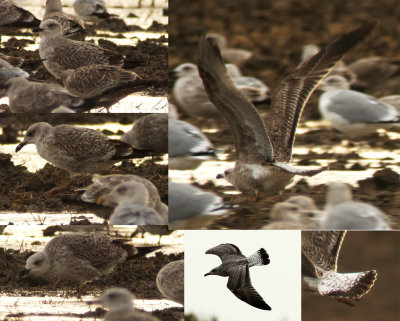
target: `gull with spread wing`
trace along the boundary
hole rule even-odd
[[[303,109],[310,96],[319,83],[350,49],[365,38],[375,27],[378,22],[372,22],[344,35],[304,62],[281,82],[273,93],[271,118],[266,125],[253,104],[242,94],[235,87],[225,67],[217,44],[214,39],[205,39],[200,41],[198,65],[200,75],[210,99],[230,125],[236,149],[236,159],[235,168],[226,170],[224,174],[225,178],[242,192],[255,195],[257,199],[259,194],[263,193],[268,196],[280,193],[291,181],[294,175],[313,176],[324,169],[302,169],[287,165],[291,158],[297,124]]]

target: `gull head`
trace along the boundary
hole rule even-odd
[[[46,35],[62,35],[62,28],[61,24],[56,21],[52,19],[46,19],[41,22],[39,26],[32,29],[33,32],[38,32],[42,33]]]
[[[112,189],[110,193],[103,195],[98,198],[97,203],[102,205],[109,206],[115,206],[115,204],[119,204],[125,201],[129,201],[138,204],[142,205],[146,205],[148,201],[149,196],[148,191],[144,185],[140,183],[136,182],[131,182],[130,181],[119,184]]]
[[[179,78],[184,77],[196,75],[198,75],[198,70],[196,65],[192,63],[184,63],[179,65],[173,70],[174,76],[175,76]]]
[[[102,306],[110,309],[110,311],[129,309],[133,309],[133,302],[134,296],[129,290],[122,288],[111,288],[106,291],[102,294],[98,300],[88,301],[87,304],[101,304]]]
[[[19,152],[25,145],[30,144],[36,144],[39,140],[42,134],[48,130],[49,130],[53,127],[49,124],[44,122],[39,122],[30,126],[27,130],[25,134],[25,136],[23,140],[16,148],[16,152]]]
[[[27,259],[25,267],[24,273],[27,273],[39,276],[41,276],[45,275],[48,271],[50,266],[49,265],[48,257],[47,257],[46,253],[42,252],[39,252],[32,255]]]
[[[347,79],[342,76],[338,75],[332,75],[327,77],[318,85],[317,89],[324,91],[341,90],[346,90],[350,89],[350,84]]]

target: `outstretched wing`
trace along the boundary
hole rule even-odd
[[[271,310],[271,308],[263,299],[260,295],[253,287],[251,283],[249,271],[249,267],[247,265],[242,267],[229,270],[229,279],[227,285],[228,288],[236,297],[254,307],[265,310]]]
[[[337,261],[340,248],[346,232],[344,231],[302,231],[302,252],[305,257],[314,265],[319,268],[325,271],[336,271],[337,265]]]
[[[344,35],[336,41],[332,43],[304,62],[293,72],[288,75],[278,86],[274,91],[272,99],[272,118],[268,126],[268,133],[274,153],[274,160],[278,162],[287,162],[291,160],[292,149],[298,121],[305,105],[318,84],[351,48],[364,39],[376,26],[378,22],[374,21]]]
[[[234,255],[244,256],[243,255],[238,247],[233,244],[225,243],[214,247],[206,251],[206,254],[214,254],[218,256],[223,262],[226,257]]]
[[[238,160],[244,160],[249,163],[253,162],[272,161],[273,157],[272,148],[264,122],[258,112],[248,98],[237,89],[228,73],[223,61],[217,44],[215,39],[210,38],[208,39],[201,39],[199,43],[199,53],[198,64],[199,72],[210,100],[221,113],[228,123],[230,125],[236,149],[236,155]]]

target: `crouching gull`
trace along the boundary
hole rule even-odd
[[[343,273],[337,272],[337,267],[338,257],[343,240],[345,236],[345,231],[310,231],[306,232],[302,232],[302,268],[303,288],[320,295],[335,298],[340,302],[353,306],[352,300],[357,300],[370,291],[376,279],[377,275],[376,271],[372,270],[363,272]]]
[[[214,254],[221,258],[222,263],[220,265],[204,275],[205,276],[211,275],[228,276],[228,280],[227,287],[236,297],[254,307],[265,310],[271,310],[271,308],[253,287],[251,283],[249,268],[255,266],[259,266],[266,265],[270,263],[269,255],[264,248],[260,248],[257,252],[247,257],[243,255],[238,247],[233,244],[221,244],[206,251],[206,254]]]
[[[318,84],[324,77],[348,51],[367,36],[373,30],[377,23],[372,22],[346,34],[320,51],[302,64],[279,84],[272,97],[272,113],[271,118],[266,126],[258,112],[250,101],[236,89],[224,65],[216,42],[212,39],[204,39],[200,41],[198,66],[200,75],[210,99],[227,121],[231,127],[236,149],[236,159],[235,168],[224,171],[226,179],[242,192],[254,195],[258,198],[260,192],[269,195],[279,194],[291,181],[295,175],[312,176],[322,171],[324,169],[301,169],[287,165],[291,158],[292,150],[297,124],[303,109],[308,99]]]

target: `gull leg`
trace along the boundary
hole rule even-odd
[[[72,181],[72,179],[69,180],[69,181],[65,183],[55,187],[51,189],[45,193],[46,195],[51,196],[61,192],[62,191],[66,189],[71,185]]]

